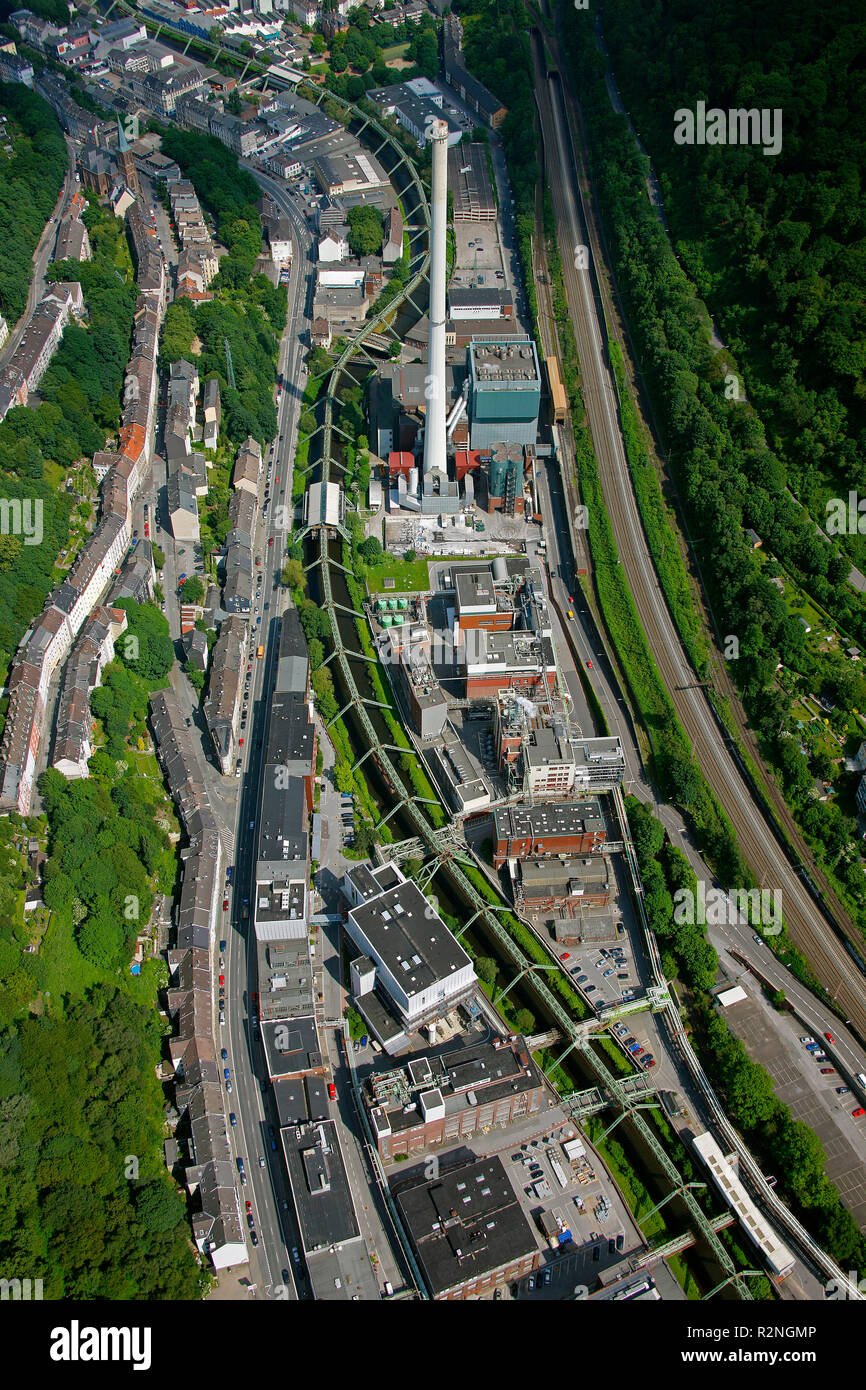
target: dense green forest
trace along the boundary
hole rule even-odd
[[[163,1099],[153,1064],[160,1042],[156,1011],[137,1004],[111,984],[92,987],[60,1017],[29,1018],[0,1034],[0,1261],[5,1277],[43,1278],[45,1299],[191,1299],[198,1294],[198,1272],[190,1248],[184,1201],[165,1174],[161,1152]]]
[[[261,250],[261,223],[256,204],[262,193],[257,183],[220,142],[210,137],[172,129],[163,135],[162,152],[177,161],[194,186],[204,208],[215,218],[218,238],[230,253],[220,261],[220,272],[211,287],[216,298],[197,305],[183,298],[168,307],[160,352],[167,363],[189,354],[194,335],[201,339],[202,349],[197,365],[201,378],[214,374],[219,378],[222,408],[221,432],[235,446],[252,434],[262,445],[276,434],[276,410],[273,398],[279,340],[287,320],[286,288],[274,286],[266,276],[252,273]],[[230,348],[236,386],[228,385],[226,340]]]
[[[851,753],[863,737],[861,721],[849,711],[866,709],[866,679],[844,650],[849,641],[866,648],[866,603],[846,580],[849,564],[836,545],[817,536],[814,522],[789,493],[779,434],[767,432],[753,402],[726,391],[726,377],[740,369],[730,353],[710,344],[708,311],[674,254],[646,195],[646,160],[638,153],[624,117],[614,114],[604,80],[604,60],[595,46],[592,18],[565,5],[560,13],[589,135],[590,162],[608,241],[643,376],[678,486],[717,632],[737,636],[737,658],[729,664],[766,757],[774,766],[802,828],[862,926],[866,926],[866,893],[855,839],[852,774],[846,772],[842,754]],[[758,150],[727,149],[727,155],[767,170],[773,161]],[[764,543],[757,552],[744,532],[752,526]],[[817,795],[819,782],[833,786],[835,796]],[[817,628],[818,640],[806,641],[809,627]],[[811,597],[833,621],[808,604]]]
[[[863,68],[863,20],[846,0],[831,0],[817,8],[810,0],[770,0],[765,5],[678,0],[670,4],[604,0],[604,27],[617,79],[658,172],[678,255],[712,313],[724,338],[745,368],[749,396],[763,417],[773,447],[784,459],[794,492],[816,503],[816,516],[823,517],[822,482],[866,494],[866,240],[866,80]],[[673,145],[673,110],[693,106],[700,97],[711,107],[780,108],[783,114],[782,151],[775,157],[751,147]]]
[[[56,263],[49,267],[51,279],[79,280],[82,286],[87,314],[82,324],[70,322],[39,388],[39,405],[12,408],[0,424],[0,475],[4,496],[40,499],[43,507],[43,543],[31,546],[12,535],[0,537],[0,675],[4,676],[22,634],[43,605],[60,572],[55,569],[56,557],[68,543],[70,518],[76,497],[57,486],[70,465],[104,447],[107,433],[116,428],[120,418],[120,396],[129,350],[136,293],[122,222],[107,211],[91,204],[84,213],[93,248],[92,261]]]
[[[11,157],[0,152],[0,310],[11,327],[25,310],[32,272],[32,257],[61,189],[68,162],[65,142],[58,121],[45,101],[22,85],[0,83],[0,113],[7,115],[9,139],[14,148]]]
[[[645,894],[645,904],[650,925],[658,937],[665,974],[670,978],[680,977],[689,987],[689,1018],[692,1025],[692,1040],[732,1120],[764,1165],[778,1175],[779,1188],[810,1232],[843,1268],[866,1272],[866,1241],[826,1173],[826,1157],[819,1139],[809,1127],[794,1118],[789,1108],[775,1097],[771,1075],[750,1058],[743,1044],[731,1031],[709,993],[716,976],[717,958],[700,925],[675,924],[673,896],[680,887],[696,891],[696,878],[681,850],[669,842],[662,823],[632,796],[627,798],[627,811]]]
[[[128,972],[136,935],[149,923],[155,892],[172,893],[177,863],[170,833],[176,828],[147,739],[146,716],[149,691],[163,681],[174,657],[166,620],[155,607],[124,602],[130,626],[92,699],[101,747],[92,755],[88,779],[69,781],[51,768],[38,780],[44,815],[23,820],[14,814],[0,822],[0,836],[6,868],[0,888],[0,1262],[5,1275],[45,1279],[45,1298],[109,1299],[194,1298],[199,1290],[199,1273],[190,1247],[185,1205],[165,1171],[162,1152],[164,1097],[155,1071],[166,1027],[157,1014],[157,990],[167,982],[164,963],[147,958],[139,977]],[[25,851],[32,834],[48,852],[43,867],[43,906],[23,914],[24,888],[35,879]]]

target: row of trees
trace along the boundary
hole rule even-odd
[[[724,1103],[726,1112],[767,1166],[779,1175],[780,1186],[817,1240],[846,1269],[866,1270],[866,1241],[826,1173],[826,1158],[819,1138],[808,1126],[794,1119],[788,1107],[775,1097],[772,1077],[749,1056],[743,1043],[731,1032],[709,993],[716,976],[718,960],[700,924],[675,923],[672,895],[681,887],[696,891],[696,878],[682,852],[670,843],[662,825],[640,802],[628,797],[627,811],[645,894],[645,904],[650,925],[660,942],[663,970],[668,979],[678,975],[691,987],[690,1010],[694,1027],[693,1040]]]
[[[0,110],[8,119],[8,137],[13,146],[13,153],[4,163],[3,176],[0,182],[0,310],[12,326],[25,309],[33,268],[32,257],[61,189],[68,164],[65,142],[58,122],[51,109],[43,99],[22,85],[0,83]]]
[[[646,197],[645,166],[624,118],[611,112],[602,59],[584,15],[565,10],[564,24],[591,139],[591,159],[611,250],[645,380],[653,396],[657,416],[696,544],[703,582],[719,633],[737,636],[737,658],[729,665],[766,756],[776,767],[801,826],[866,925],[866,895],[845,859],[855,826],[832,802],[814,802],[811,789],[819,767],[803,752],[791,701],[801,689],[823,694],[838,705],[860,707],[866,685],[840,654],[806,647],[804,624],[779,591],[780,571],[757,557],[744,533],[751,526],[793,577],[828,610],[848,639],[866,645],[866,603],[846,581],[848,563],[835,544],[821,539],[810,516],[789,493],[787,470],[774,433],[772,448],[757,410],[731,384],[733,358],[709,343],[707,312],[669,246],[666,235]],[[726,148],[727,159],[770,163],[760,150]],[[796,674],[786,690],[775,679],[780,662]]]
[[[756,10],[744,0],[732,6],[688,0],[679,5],[676,34],[654,6],[639,8],[616,0],[605,8],[605,31],[619,81],[659,173],[677,252],[702,297],[710,304],[723,336],[747,368],[749,395],[763,415],[794,490],[813,501],[820,516],[828,487],[866,490],[866,199],[861,173],[866,160],[859,21],[845,0],[828,0],[818,14],[808,0],[771,0]],[[673,109],[694,106],[696,97],[708,97],[711,108],[777,108],[783,118],[780,151],[767,158],[760,146],[679,146],[671,141]]]

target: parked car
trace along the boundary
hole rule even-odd
[[[328,1085],[328,1095],[331,1100],[336,1100],[336,1088],[334,1083],[330,1082]]]
[[[866,1114],[866,1110],[862,1107],[856,1107],[852,1112],[852,1117],[862,1117]]]
[[[232,1127],[236,1127],[236,1116],[234,1112],[231,1112],[229,1116],[230,1124]]]
[[[560,960],[563,961],[570,959],[570,952],[565,952],[560,954]]]
[[[831,1075],[835,1074],[835,1069],[830,1067],[821,1067],[820,1070],[821,1074],[827,1075]]]
[[[846,1086],[840,1086],[835,1088],[836,1094],[843,1095],[850,1094],[850,1088]]]

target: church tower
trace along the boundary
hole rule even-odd
[[[131,150],[124,131],[120,116],[117,117],[118,134],[117,159],[118,169],[127,187],[134,193],[138,193],[137,171],[133,154]]]

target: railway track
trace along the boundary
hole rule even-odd
[[[533,32],[533,59],[546,165],[558,175],[549,179],[562,255],[563,276],[581,367],[584,400],[604,495],[619,552],[650,649],[705,778],[734,825],[742,850],[762,886],[782,889],[785,920],[793,942],[808,959],[817,977],[862,1039],[866,1039],[866,981],[860,977],[840,937],[839,928],[813,899],[779,840],[776,826],[755,800],[753,791],[717,721],[705,691],[695,684],[695,674],[684,651],[655,572],[632,487],[619,424],[616,394],[608,365],[606,342],[600,327],[591,274],[575,266],[574,246],[589,245],[594,256],[602,255],[592,227],[585,218],[571,137],[558,72],[548,77],[540,37]]]

